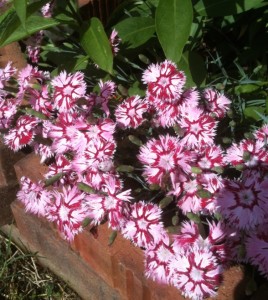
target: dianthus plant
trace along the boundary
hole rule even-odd
[[[31,147],[36,154],[40,156],[41,163],[47,165],[47,172],[43,181],[35,182],[25,176],[21,180],[21,189],[18,193],[18,198],[25,206],[26,211],[37,215],[55,223],[64,238],[71,242],[84,228],[84,220],[89,219],[93,227],[106,221],[112,229],[118,231],[135,245],[145,251],[145,275],[159,282],[174,285],[186,296],[196,300],[216,295],[217,288],[222,283],[222,271],[234,261],[251,263],[268,279],[268,155],[267,148],[268,124],[255,132],[252,138],[238,141],[225,150],[215,142],[219,124],[225,116],[231,102],[225,95],[210,87],[200,91],[195,88],[185,89],[186,77],[172,61],[166,61],[149,65],[141,78],[146,90],[145,97],[134,95],[123,98],[113,81],[98,81],[98,92],[92,92],[83,72],[70,73],[63,71],[53,77],[48,73],[30,65],[18,72],[9,62],[0,72],[0,126],[4,143],[11,149],[16,151]],[[235,175],[229,178],[226,174],[235,168]]]

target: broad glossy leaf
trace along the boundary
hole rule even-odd
[[[124,20],[116,25],[115,28],[118,32],[119,37],[122,39],[122,42],[127,44],[128,48],[135,48],[143,44],[153,36],[155,32],[155,26],[154,21],[152,18],[146,17],[132,17]]]
[[[257,8],[261,6],[263,1],[264,0],[199,0],[194,7],[197,13],[203,16],[209,16],[213,17],[218,16],[226,16],[241,13],[253,8]]]
[[[20,20],[13,6],[0,17],[0,47],[9,44],[9,43],[23,39],[34,33],[44,29],[48,29],[50,27],[54,27],[60,23],[54,19],[44,18],[34,13],[40,10],[41,7],[46,4],[50,0],[44,0],[35,2],[28,6],[27,11],[27,17],[25,22],[25,26],[27,30],[27,32],[22,28]]]
[[[12,22],[11,26],[6,27],[5,31],[0,34],[0,47],[8,44],[25,38],[41,30],[48,29],[48,28],[56,26],[60,24],[60,22],[54,19],[50,18],[44,18],[40,16],[34,15],[29,16],[26,20],[26,24],[27,32],[23,29],[17,16],[11,15],[10,14],[9,25],[11,21]],[[1,33],[2,24],[0,24],[0,31]]]
[[[247,119],[253,119],[257,121],[260,121],[262,119],[260,114],[264,114],[265,112],[265,108],[263,107],[252,106],[250,107],[246,107],[244,110],[244,114]]]
[[[101,22],[98,18],[92,17],[87,25],[86,23],[83,29],[82,27],[80,41],[83,48],[90,58],[103,70],[109,72],[107,73],[112,73],[113,69],[113,56],[110,44]]]
[[[14,7],[24,29],[26,29],[25,24],[26,26],[26,20],[27,4],[27,0],[13,0],[13,3]]]
[[[189,37],[190,32],[193,18],[193,13],[191,0],[160,0],[158,6],[156,10],[155,23],[156,21],[156,31],[158,38],[166,57],[167,58],[175,62],[179,62],[185,45]]]
[[[186,52],[185,54],[184,52],[179,63],[178,64],[178,68],[184,71],[187,78],[186,85],[187,87],[200,86],[205,82],[206,74],[206,70],[204,61],[202,57],[198,54],[194,52]]]

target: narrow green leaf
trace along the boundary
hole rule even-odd
[[[112,231],[112,232],[109,237],[108,246],[111,246],[114,242],[117,236],[117,231],[116,230]]]
[[[42,113],[30,108],[26,108],[25,111],[27,114],[34,116],[42,120],[46,120],[49,118],[43,114]]]
[[[92,219],[87,217],[82,221],[82,227],[85,228],[86,227],[91,223]]]
[[[81,35],[80,40],[82,46],[85,51],[94,62],[103,70],[111,74],[113,71],[113,56],[111,47],[108,39],[101,22],[98,18],[92,17],[90,22],[84,25],[81,31]]]
[[[251,9],[258,8],[262,5],[263,0],[200,0],[194,5],[195,10],[199,15],[206,16],[214,17],[219,16],[225,16],[242,13]]]
[[[47,187],[51,185],[59,180],[63,177],[64,173],[59,173],[45,180],[45,187]]]
[[[27,0],[13,0],[13,4],[17,14],[24,29],[26,30],[26,20],[27,4]]]
[[[183,49],[188,39],[190,33],[193,17],[193,13],[191,0],[160,0],[156,12],[155,20],[156,24],[156,31],[158,38],[166,57],[167,58],[175,62],[179,62],[182,54]]]
[[[78,183],[77,185],[80,190],[83,191],[87,193],[94,193],[95,191],[93,188],[86,184],[82,182],[78,182]]]
[[[186,214],[189,219],[197,224],[199,224],[201,221],[200,217],[198,217],[200,216],[191,212],[189,212]]]
[[[154,19],[147,17],[132,17],[124,20],[116,25],[115,28],[118,32],[119,37],[123,40],[121,41],[126,44],[128,48],[135,48],[143,44],[153,36],[155,32],[155,28]]]

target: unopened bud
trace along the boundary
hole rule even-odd
[[[138,146],[142,146],[143,143],[142,142],[140,139],[133,135],[129,135],[128,138],[132,143]]]
[[[173,197],[169,196],[168,196],[166,197],[165,197],[162,199],[161,200],[159,203],[159,207],[162,209],[166,207],[173,201]]]
[[[244,165],[243,164],[239,164],[235,166],[235,169],[239,171],[242,171],[244,169]]]
[[[231,127],[235,127],[236,126],[236,122],[232,120],[232,121],[229,122],[229,126]]]
[[[150,186],[149,184],[149,189],[152,191],[156,191],[160,189],[160,186],[156,184],[151,184]]]
[[[172,224],[173,226],[177,226],[179,223],[179,217],[177,213],[176,215],[172,217]]]
[[[212,168],[212,170],[219,174],[222,174],[223,172],[223,168],[219,166],[216,166]]]
[[[243,154],[243,160],[245,161],[249,161],[251,159],[251,155],[248,151],[244,151]]]
[[[195,174],[201,174],[202,173],[202,169],[198,167],[191,167],[191,172]]]
[[[222,140],[223,143],[226,144],[231,144],[232,142],[232,140],[231,139],[227,137],[223,137]]]

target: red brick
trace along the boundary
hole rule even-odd
[[[0,188],[10,186],[18,184],[17,183],[16,175],[14,169],[14,164],[18,161],[25,156],[22,152],[19,152],[15,153],[9,149],[3,144],[1,140],[0,141]]]
[[[21,153],[14,153],[10,150],[0,141],[0,226],[12,223],[12,215],[10,206],[11,202],[15,200],[18,189],[18,184],[14,168],[14,163],[22,158],[25,155]]]
[[[40,164],[40,157],[33,153],[26,156],[17,162],[14,166],[16,174],[16,175],[19,181],[22,176],[30,177],[29,178],[34,181],[43,180],[44,178],[44,174],[45,174],[47,170],[47,166],[43,164]]]
[[[27,242],[27,248],[34,252],[38,252],[38,255],[40,262],[47,266],[55,273],[68,283],[84,300],[102,300],[106,299],[113,300],[118,300],[122,299],[118,292],[111,287],[93,270],[73,251],[71,249],[69,244],[60,238],[58,232],[53,227],[53,225],[42,219],[29,214],[25,213],[23,206],[18,202],[16,201],[12,203],[12,209],[16,222],[17,227],[23,240]]]

